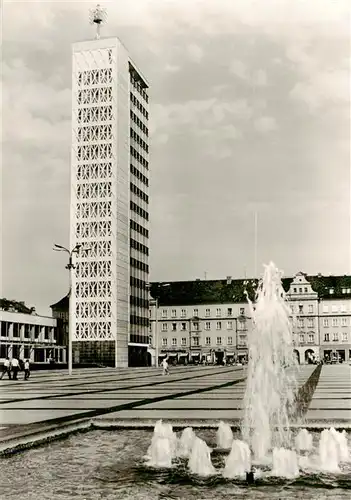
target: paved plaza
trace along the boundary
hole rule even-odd
[[[161,370],[153,368],[99,369],[75,370],[70,378],[66,372],[59,371],[45,372],[34,372],[28,381],[10,381],[4,378],[0,383],[0,442],[8,442],[11,437],[33,433],[52,426],[58,427],[84,421],[98,426],[135,427],[153,427],[157,419],[171,420],[175,426],[217,426],[219,420],[226,420],[234,426],[238,424],[243,415],[243,397],[245,389],[246,369],[242,367],[196,366],[194,367],[173,367],[169,375],[163,376]],[[351,367],[344,365],[323,366],[319,381],[305,416],[307,426],[329,426],[331,422],[338,427],[351,427]],[[300,387],[306,383],[316,367],[312,365],[302,366],[299,375],[299,383]]]

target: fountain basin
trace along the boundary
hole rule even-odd
[[[351,464],[342,465],[340,474],[322,473],[315,470],[302,475],[294,481],[257,474],[254,487],[248,486],[245,479],[224,479],[219,472],[224,466],[225,455],[212,453],[211,458],[217,474],[204,479],[192,474],[186,468],[187,460],[180,461],[171,469],[158,469],[147,467],[143,458],[151,442],[152,432],[145,430],[121,430],[117,431],[94,430],[88,433],[73,435],[63,440],[51,443],[39,449],[31,449],[1,460],[2,481],[2,495],[6,498],[20,498],[26,500],[38,497],[44,500],[65,500],[74,496],[78,500],[92,500],[96,498],[134,500],[149,498],[181,498],[185,500],[207,498],[218,500],[230,495],[237,495],[241,498],[287,498],[302,496],[309,499],[330,498],[349,498],[349,489],[351,485]],[[216,429],[197,430],[196,433],[211,447],[216,446]],[[317,436],[314,436],[314,450],[318,443]],[[234,433],[234,438],[238,439],[240,435]],[[284,484],[284,489],[276,487]],[[348,434],[349,443],[351,438]]]

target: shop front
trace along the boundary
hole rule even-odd
[[[201,350],[194,350],[192,349],[190,353],[189,360],[190,363],[193,364],[200,364],[202,359],[201,352]]]
[[[332,350],[330,347],[324,346],[321,350],[321,358],[324,363],[331,364],[344,363],[349,361],[350,357],[350,350],[344,346],[341,345],[333,346]]]

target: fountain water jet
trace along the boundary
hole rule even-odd
[[[200,437],[195,437],[188,464],[189,469],[192,473],[197,474],[201,476],[206,476],[211,475],[217,472],[212,464],[210,455],[211,449],[207,446],[206,442],[199,438]]]
[[[307,452],[312,450],[313,444],[313,439],[312,434],[311,434],[306,430],[308,429],[301,429],[295,438],[295,446],[297,451],[300,452]]]
[[[172,467],[172,459],[175,458],[178,442],[177,437],[173,431],[172,425],[168,423],[163,423],[161,419],[155,423],[153,438],[152,436],[151,444],[148,449],[146,457],[148,460],[148,465],[156,467]]]
[[[243,476],[251,471],[251,455],[249,447],[246,443],[240,440],[233,440],[230,453],[226,459],[224,468],[223,473],[223,477],[228,478],[234,478],[239,476]]]
[[[230,449],[232,445],[233,441],[233,433],[231,428],[229,424],[225,423],[222,421],[220,421],[217,432],[216,436],[217,440],[217,446],[222,449]]]
[[[321,470],[328,472],[336,473],[340,472],[339,463],[339,453],[338,444],[335,438],[328,428],[322,431],[320,440],[319,445],[319,450],[320,466]]]
[[[270,475],[291,479],[295,478],[299,476],[299,471],[298,460],[297,455],[295,451],[282,448],[273,448],[273,469]]]
[[[273,447],[281,448],[288,446],[291,439],[289,416],[295,405],[297,390],[297,361],[293,352],[292,335],[292,329],[289,317],[291,313],[281,281],[282,273],[271,263],[265,269],[263,277],[259,284],[256,296],[255,305],[248,299],[253,320],[253,328],[248,338],[249,350],[249,359],[246,389],[244,399],[244,418],[242,424],[242,434],[244,439],[250,446],[256,459],[263,459]]]
[[[339,463],[340,462],[348,462],[350,457],[349,454],[347,437],[345,429],[343,432],[339,432],[333,428],[329,428],[329,432],[334,438],[337,444],[338,450]]]
[[[185,458],[189,457],[195,440],[196,436],[192,428],[190,427],[186,427],[183,431],[181,436],[178,442],[177,455],[177,457],[181,458]]]

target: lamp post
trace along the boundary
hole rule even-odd
[[[72,286],[72,272],[76,267],[73,263],[73,254],[79,252],[81,245],[77,244],[71,251],[63,246],[54,243],[53,251],[61,251],[65,252],[69,254],[69,259],[68,263],[65,267],[69,272],[69,314],[68,337],[68,369],[69,375],[72,375],[73,360],[72,357],[72,336],[73,338],[72,331],[73,303],[72,298],[73,291]]]

